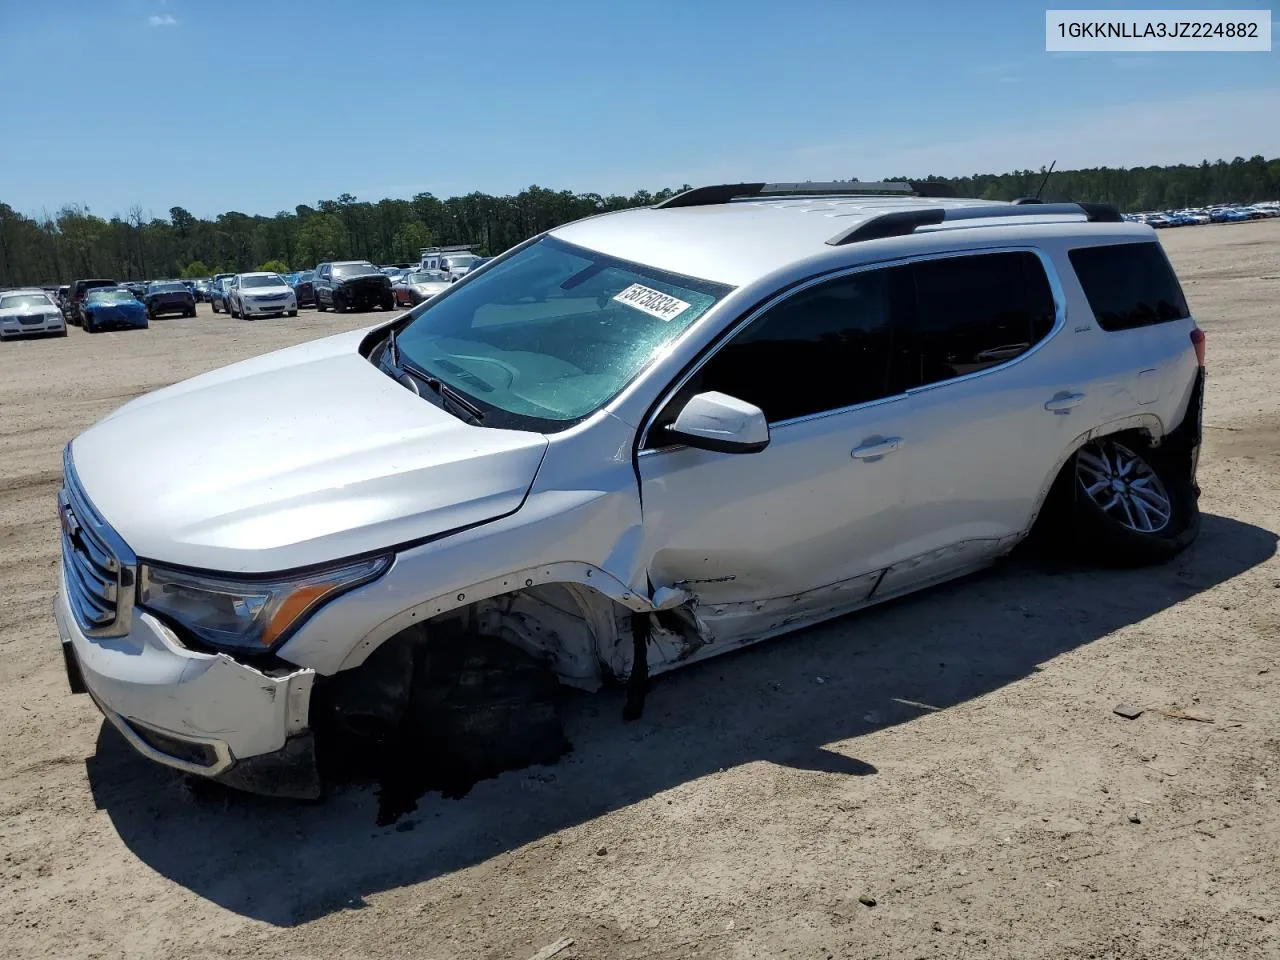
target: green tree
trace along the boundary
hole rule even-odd
[[[206,278],[210,276],[212,272],[206,264],[200,260],[196,260],[183,267],[180,273],[182,279],[191,279]]]
[[[277,259],[273,259],[267,261],[257,268],[259,272],[269,272],[283,274],[290,272],[288,266],[284,261]]]

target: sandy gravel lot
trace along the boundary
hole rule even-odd
[[[64,442],[132,396],[228,362],[380,319],[315,314],[250,324],[210,314],[158,322],[152,330],[0,345],[0,954],[6,957],[525,958],[565,936],[575,940],[558,958],[1213,958],[1280,957],[1280,736],[1276,728],[1280,667],[1280,308],[1280,221],[1163,232],[1208,339],[1207,443],[1201,466],[1203,533],[1197,545],[1166,568],[1116,574],[1022,562],[682,672],[654,685],[644,720],[623,727],[614,694],[574,700],[566,721],[576,749],[562,764],[487,781],[456,802],[429,795],[395,827],[376,827],[374,791],[351,787],[319,807],[232,795],[194,796],[177,777],[137,759],[84,698],[68,695],[50,611],[57,557],[54,503]],[[1132,722],[1111,713],[1122,700],[1148,709]],[[1158,712],[1181,710],[1214,722],[1172,719]]]

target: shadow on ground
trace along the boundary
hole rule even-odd
[[[377,800],[372,790],[348,788],[316,806],[226,792],[196,801],[173,775],[138,756],[104,723],[95,755],[86,761],[92,793],[132,852],[159,873],[233,912],[285,927],[361,904],[366,895],[458,870],[719,770],[757,761],[851,776],[875,775],[875,767],[855,758],[859,736],[881,726],[909,722],[924,712],[914,703],[947,708],[1027,676],[1045,661],[1161,611],[1262,563],[1275,553],[1277,537],[1266,530],[1223,517],[1206,515],[1198,544],[1167,566],[1139,571],[1099,571],[1063,568],[1023,556],[983,574],[693,667],[655,682],[642,720],[620,723],[622,697],[612,692],[577,698],[566,709],[566,727],[576,749],[563,762],[482,782],[462,801],[428,795],[398,827],[374,827]]]

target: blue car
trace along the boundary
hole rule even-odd
[[[96,288],[88,291],[82,304],[83,328],[87,333],[94,333],[109,329],[146,329],[149,325],[146,306],[129,291],[121,288]]]
[[[210,282],[208,297],[214,313],[229,312],[227,284],[236,274],[220,274]]]

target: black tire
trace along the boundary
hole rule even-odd
[[[216,314],[221,312],[220,307],[220,302],[215,300],[210,301],[213,312]]]
[[[344,313],[348,307],[345,296],[336,291],[332,295],[332,307],[335,313]]]
[[[1199,534],[1200,520],[1197,492],[1183,463],[1160,448],[1155,448],[1131,434],[1100,438],[1077,451],[1064,469],[1063,486],[1069,482],[1070,534],[1079,557],[1093,564],[1110,567],[1138,567],[1166,563],[1191,544]],[[1162,496],[1168,505],[1167,519],[1161,524],[1140,513],[1144,508],[1134,500],[1142,499],[1105,486],[1097,493],[1114,504],[1107,509],[1085,489],[1087,480],[1097,478],[1095,487],[1104,482],[1094,468],[1099,458],[1109,466],[1120,462],[1129,458],[1146,467],[1154,478],[1143,487],[1147,496]],[[1156,526],[1150,530],[1139,529],[1128,519],[1136,516],[1141,524]],[[1128,478],[1141,474],[1142,466],[1133,466]],[[1115,473],[1116,481],[1124,485],[1127,481]]]
[[[389,312],[395,310],[397,305],[394,296],[386,296],[381,303],[382,309]]]
[[[82,324],[83,330],[87,333],[96,333],[97,330],[93,323],[91,316],[87,314],[84,315]]]
[[[427,739],[431,766],[456,782],[450,785],[465,791],[475,782],[509,770],[556,762],[569,748],[559,717],[560,686],[546,665],[500,639],[476,635],[454,635],[432,644],[419,658],[408,722]]]
[[[289,317],[295,317],[299,314],[297,309],[287,311],[286,316]]]
[[[323,304],[318,292],[315,297],[315,308],[317,312],[325,312],[328,308]]]

